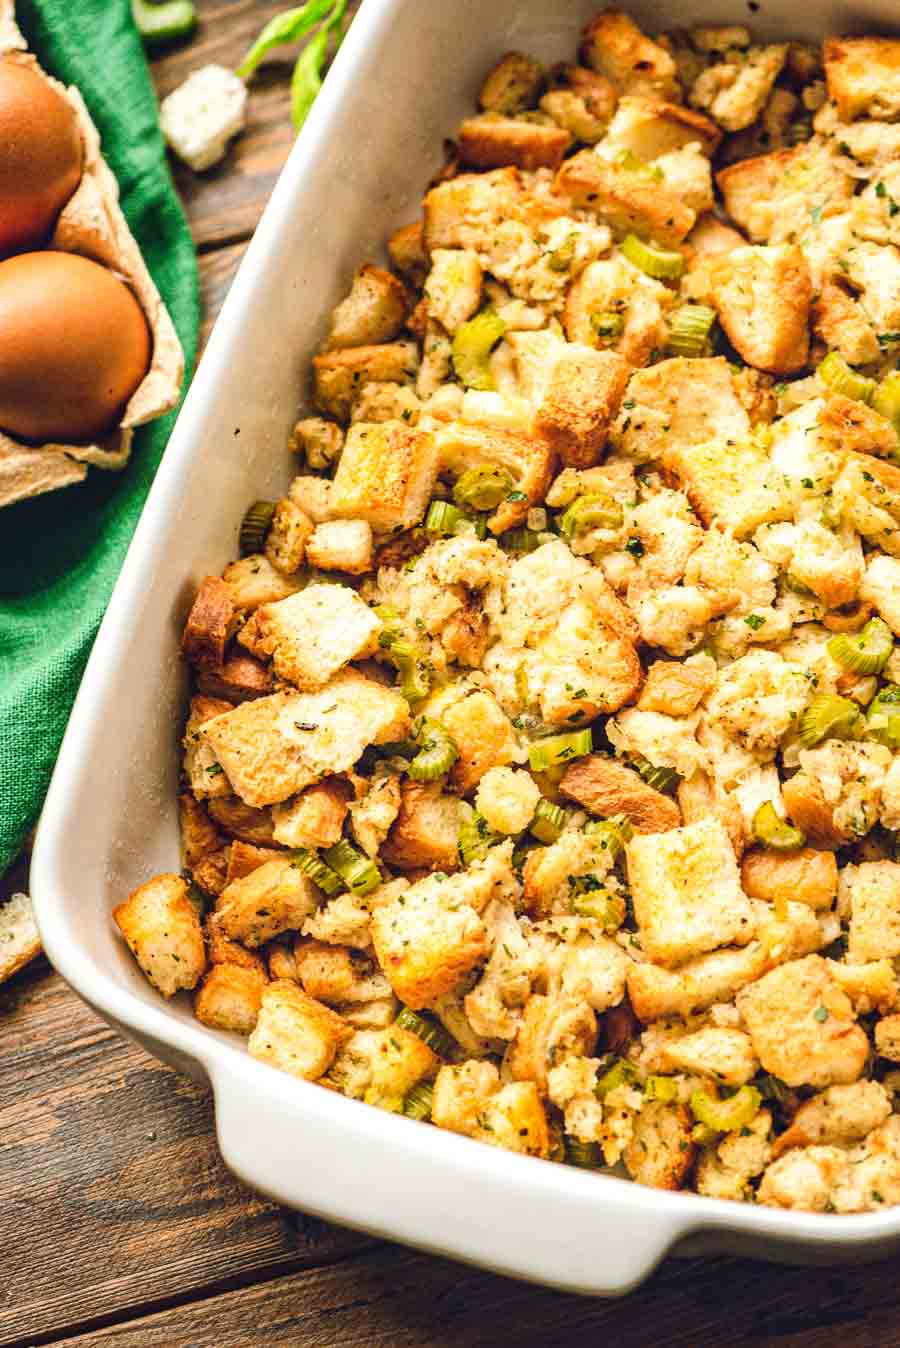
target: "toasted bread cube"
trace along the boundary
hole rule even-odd
[[[477,254],[471,249],[435,249],[431,256],[431,268],[425,280],[424,289],[429,315],[438,321],[451,336],[462,323],[470,318],[478,310],[481,300],[483,273]]]
[[[749,434],[750,421],[738,395],[732,372],[723,357],[686,359],[675,357],[634,372],[627,387],[624,402],[610,435],[613,445],[622,452],[643,461],[670,457],[684,445],[702,445],[712,442],[733,442]]]
[[[250,613],[262,605],[284,599],[301,588],[302,582],[281,574],[264,554],[252,554],[228,565],[223,572],[223,578],[229,587],[235,608],[245,614]]]
[[[460,818],[458,797],[443,793],[440,782],[424,783],[405,781],[400,787],[401,799],[399,811],[381,850],[381,855],[388,865],[403,869],[429,868],[444,871],[456,870],[458,866],[457,846]]]
[[[407,295],[403,284],[389,272],[365,263],[356,272],[349,294],[337,305],[332,314],[329,334],[323,350],[377,346],[392,341],[400,332],[408,311]]]
[[[647,37],[627,14],[611,9],[598,14],[585,28],[579,53],[585,64],[606,77],[623,93],[648,95],[666,98],[677,95],[678,85],[675,61],[667,50]]]
[[[236,840],[229,847],[227,875],[228,886],[235,880],[244,878],[266,863],[275,860],[287,860],[283,851],[279,849]]]
[[[392,233],[387,242],[387,249],[392,264],[396,270],[417,281],[428,268],[428,256],[423,245],[423,226],[421,220],[416,220],[405,226],[400,227]]]
[[[485,464],[495,464],[507,469],[515,479],[515,491],[526,499],[505,499],[488,519],[488,526],[494,536],[523,523],[531,507],[541,505],[551,482],[555,465],[554,451],[545,442],[528,434],[453,421],[437,429],[436,438],[442,471],[446,470],[457,476],[470,467]]]
[[[630,1003],[637,1017],[644,1022],[675,1016],[685,1018],[721,1002],[729,1002],[737,991],[761,976],[769,966],[769,957],[761,941],[754,941],[745,947],[718,950],[691,960],[674,970],[664,969],[648,961],[628,966],[627,986]]]
[[[845,465],[833,489],[835,499],[841,510],[844,521],[852,525],[862,536],[893,557],[900,556],[900,466],[865,454],[847,453]]]
[[[738,161],[717,173],[717,183],[723,195],[728,215],[756,242],[787,239],[792,227],[806,230],[811,210],[818,212],[818,217],[825,218],[844,210],[853,195],[854,181],[844,170],[827,147],[815,143],[801,145]]]
[[[191,878],[194,885],[206,896],[212,898],[217,897],[225,887],[227,872],[229,847],[223,847],[195,864],[191,872]]]
[[[542,80],[542,67],[537,61],[523,53],[512,51],[504,54],[488,73],[479,92],[478,103],[483,110],[507,115],[523,111],[536,103]]]
[[[314,529],[313,521],[287,496],[277,502],[265,547],[265,555],[278,572],[284,575],[292,575],[299,569],[304,560],[306,543]]]
[[[441,1064],[440,1058],[415,1034],[396,1025],[392,1025],[378,1034],[371,1060],[372,1071],[369,1085],[363,1097],[365,1103],[394,1112],[401,1112],[406,1095],[419,1082],[434,1077]]]
[[[822,436],[829,448],[834,448],[837,452],[848,451],[892,458],[896,455],[899,447],[897,431],[890,420],[862,402],[833,392],[821,408],[818,415],[818,422]]]
[[[749,1036],[742,1030],[726,1026],[708,1025],[694,1032],[663,1042],[660,1052],[666,1070],[686,1072],[690,1075],[709,1076],[729,1086],[741,1086],[752,1079],[759,1067]]]
[[[504,766],[496,766],[489,769],[479,784],[476,797],[476,808],[494,831],[509,835],[522,833],[529,825],[541,796],[540,790],[529,772]]]
[[[423,244],[428,254],[439,248],[467,248],[480,249],[492,241],[497,226],[512,215],[522,196],[522,185],[519,171],[511,166],[479,174],[463,174],[438,184],[427,193],[424,203]]]
[[[666,245],[677,245],[688,235],[697,215],[673,193],[655,181],[623,166],[605,161],[592,151],[579,152],[563,163],[554,180],[555,190],[579,208],[596,212],[615,230],[623,234],[633,231],[653,238]]]
[[[428,877],[378,906],[371,917],[371,935],[379,963],[399,999],[414,1009],[420,1009],[452,989],[489,954],[490,943],[486,927],[476,911],[467,903],[460,901],[456,891],[443,889],[445,882]]]
[[[266,974],[258,969],[227,963],[216,963],[208,972],[195,996],[194,1011],[198,1020],[209,1027],[234,1032],[246,1036],[252,1032],[257,1022],[263,992],[268,982]]]
[[[289,490],[289,498],[301,508],[315,524],[323,523],[331,518],[331,502],[333,487],[332,481],[320,476],[302,474],[292,480]]]
[[[313,358],[316,404],[322,411],[344,422],[349,420],[355,400],[365,384],[372,382],[404,383],[414,375],[417,363],[417,351],[414,343],[404,342],[349,347],[320,354]]]
[[[552,123],[548,125],[505,117],[496,113],[487,112],[478,116],[465,119],[458,128],[457,137],[461,164],[479,169],[492,169],[510,165],[528,171],[544,168],[557,170],[571,142],[571,135],[567,130]]]
[[[550,88],[540,101],[540,108],[559,125],[565,127],[577,140],[593,145],[602,139],[617,102],[617,94],[614,86],[608,79],[585,67],[561,63],[550,71]]]
[[[666,189],[677,197],[699,217],[703,213],[711,212],[715,204],[711,165],[700,145],[695,142],[661,156],[654,165],[661,173]]]
[[[783,475],[772,470],[767,449],[749,440],[743,442],[711,441],[701,444],[684,441],[673,446],[665,454],[665,466],[680,482],[700,520],[708,527],[714,522],[740,539],[748,536],[761,524],[793,519],[793,501]]]
[[[736,132],[749,127],[763,111],[776,80],[784,64],[788,50],[788,44],[773,44],[762,46],[752,46],[744,52],[729,52],[726,61],[711,66],[701,73],[691,89],[690,101],[693,107],[706,109],[717,123],[727,131]]]
[[[780,1134],[773,1146],[772,1153],[776,1157],[792,1147],[837,1143],[844,1145],[861,1139],[884,1122],[891,1114],[891,1098],[884,1086],[875,1081],[861,1081],[843,1085],[836,1085],[804,1102],[795,1113],[787,1130]]]
[[[353,765],[369,744],[396,741],[408,734],[410,719],[408,704],[398,693],[352,670],[343,670],[322,690],[314,693],[278,693],[242,705],[202,726],[199,731],[223,766],[235,791],[247,805],[258,807],[279,803],[329,774],[344,772]]]
[[[600,462],[610,426],[619,409],[632,369],[622,356],[612,351],[603,351],[572,343],[554,364],[542,399],[535,415],[534,428],[559,456],[564,465],[580,468],[590,467]]]
[[[716,269],[713,278],[713,301],[722,325],[732,343],[747,363],[771,373],[793,373],[807,364],[809,345],[809,312],[812,295],[812,284],[805,256],[795,243],[768,247],[749,247],[731,252]]]
[[[305,690],[321,688],[350,661],[367,657],[376,651],[381,622],[374,612],[349,586],[333,584],[310,584],[302,591],[286,600],[265,606],[258,611],[259,646],[272,656],[275,670],[279,678]]]
[[[623,1153],[623,1160],[631,1178],[638,1183],[665,1190],[679,1190],[684,1183],[696,1156],[696,1147],[692,1140],[692,1118],[687,1108],[680,1104],[668,1104],[654,1100],[644,1105],[635,1120],[633,1136]]]
[[[751,905],[741,888],[733,847],[724,826],[717,819],[709,818],[663,833],[635,835],[626,846],[627,866],[642,947],[650,958],[666,967],[728,944],[746,945],[753,937],[755,927]]]
[[[597,1019],[587,1001],[572,998],[558,1000],[534,993],[527,999],[521,1021],[506,1056],[505,1067],[514,1080],[532,1080],[542,1092],[547,1090],[547,1068],[569,1056],[582,1057],[590,1054],[597,1039]]]
[[[601,754],[594,754],[580,759],[568,766],[559,784],[560,793],[569,799],[574,800],[595,815],[605,818],[617,813],[624,813],[638,832],[656,835],[677,828],[681,822],[680,811],[674,801],[647,785],[635,770]]]
[[[315,416],[302,419],[295,423],[290,436],[288,448],[294,453],[303,454],[309,467],[315,471],[325,471],[339,458],[343,445],[344,436],[340,427],[333,422],[320,417]]]
[[[206,967],[206,954],[202,930],[196,910],[189,900],[187,882],[175,874],[161,874],[142,885],[113,910],[113,917],[140,967],[152,985],[168,999],[180,990],[195,987]]]
[[[299,929],[306,918],[316,911],[321,897],[320,892],[295,863],[286,858],[266,862],[242,878],[231,881],[216,902],[215,921],[227,937],[255,949],[283,931]]]
[[[900,117],[900,40],[875,37],[830,37],[823,43],[823,57],[828,95],[836,104],[840,121],[850,122],[863,115],[876,120],[895,121]]]
[[[208,807],[211,816],[224,833],[256,847],[264,847],[273,842],[273,824],[270,810],[252,807],[246,804],[236,796],[228,795],[210,800]]]
[[[838,872],[833,852],[803,848],[793,853],[779,853],[766,849],[754,849],[743,858],[741,869],[741,883],[749,897],[772,903],[792,901],[805,904],[815,910],[831,909],[837,894]]]
[[[648,162],[697,142],[708,158],[714,153],[722,139],[722,133],[714,123],[700,113],[679,104],[644,95],[624,97],[620,99],[603,143],[602,152],[613,154],[629,151],[641,160]]]
[[[384,975],[377,971],[371,958],[346,946],[322,943],[316,940],[302,940],[295,944],[294,955],[298,978],[309,995],[330,1005],[359,1004],[380,1000],[391,995],[390,985]]]
[[[210,966],[223,964],[231,966],[239,966],[265,975],[266,964],[259,954],[249,950],[239,943],[230,939],[219,926],[213,914],[206,918],[204,927]]]
[[[234,632],[238,618],[231,589],[225,581],[217,577],[208,576],[201,583],[182,636],[182,649],[186,657],[195,668],[220,668],[224,660],[226,644]]]
[[[349,807],[351,832],[368,857],[375,858],[399,812],[401,801],[400,780],[393,774],[366,780],[361,778],[355,783],[357,791],[365,792],[351,802]]]
[[[278,980],[264,988],[257,1024],[248,1042],[249,1053],[254,1057],[288,1073],[307,1080],[317,1080],[327,1071],[340,1048],[351,1035],[352,1029],[337,1013],[310,997],[292,981]]]
[[[202,725],[232,709],[232,703],[217,698],[198,696],[191,699],[190,710],[185,729],[183,767],[192,791],[197,798],[203,800],[219,796],[229,796],[232,789],[222,766],[218,761],[214,752],[201,736]]]
[[[444,1065],[435,1079],[432,1121],[436,1126],[473,1137],[490,1144],[526,1154],[544,1157],[549,1155],[550,1141],[546,1115],[537,1086],[531,1081],[510,1082],[501,1088],[497,1068],[489,1062],[470,1061],[458,1067]]]
[[[900,1014],[895,1013],[881,1018],[876,1024],[874,1033],[876,1050],[879,1056],[895,1062],[900,1062]]]
[[[361,574],[371,569],[373,554],[373,539],[371,525],[365,520],[333,520],[316,526],[307,543],[306,553],[309,563],[326,570],[336,570],[352,574]]]
[[[849,897],[850,907],[850,921],[848,945],[848,961],[858,963],[900,955],[900,864],[887,860],[846,867],[842,873],[842,882]]]
[[[539,681],[537,695],[542,717],[548,724],[570,726],[591,721],[598,713],[615,711],[633,698],[640,687],[642,672],[640,661],[631,638],[607,622],[603,613],[587,600],[577,600],[562,609],[556,630],[546,639],[540,651],[545,660],[536,671]]]
[[[411,428],[401,421],[387,421],[379,423],[356,422],[348,431],[345,448],[334,480],[332,506],[334,516],[367,521],[374,530],[381,532],[410,527],[421,522],[437,479],[439,464],[439,447],[433,433]]]
[[[222,844],[221,837],[202,803],[189,792],[182,792],[179,796],[179,814],[182,854],[185,866],[189,869],[220,848]]]
[[[847,292],[840,284],[825,282],[814,302],[813,311],[813,331],[828,348],[835,349],[851,364],[866,364],[878,360],[881,354],[874,326],[861,303]],[[860,405],[864,413],[878,416],[864,405]]]
[[[613,348],[633,366],[645,365],[667,340],[666,313],[672,304],[673,294],[663,284],[643,274],[621,255],[589,263],[570,287],[565,302],[563,321],[566,336],[570,342],[596,347]],[[620,314],[624,327],[618,338],[606,334],[595,326],[594,316],[599,313]],[[517,334],[511,334],[508,345],[515,345]],[[543,333],[528,334],[534,338],[545,338]]]
[[[856,1015],[867,1015],[875,1011],[884,1014],[897,1006],[900,994],[896,972],[891,961],[887,959],[879,959],[862,964],[852,964],[829,960],[828,965],[832,976],[849,998]]]
[[[276,941],[270,944],[266,951],[266,962],[269,978],[273,980],[284,979],[297,983],[300,981],[293,947],[288,947]]]
[[[294,798],[273,807],[274,835],[276,841],[291,848],[305,847],[312,848],[330,847],[340,839],[353,790],[346,778],[330,777],[315,785],[309,787]]]
[[[462,796],[468,795],[491,767],[504,765],[510,762],[516,750],[516,737],[510,721],[491,694],[478,690],[455,703],[442,714],[442,721],[457,747],[459,755],[451,770],[449,780],[451,787]]]
[[[877,553],[869,559],[865,576],[860,587],[860,598],[875,606],[879,615],[888,625],[895,635],[900,635],[900,560]]]
[[[856,1081],[862,1073],[870,1048],[865,1032],[856,1024],[850,1001],[833,978],[826,961],[815,953],[776,968],[737,994],[736,1003],[763,1068],[791,1086],[811,1085],[819,1087]]]
[[[220,669],[199,671],[197,682],[198,692],[215,699],[228,701],[231,705],[266,695],[273,690],[272,675],[263,663],[243,651],[236,651],[226,657]]]
[[[689,716],[712,688],[715,678],[715,670],[711,672],[705,663],[688,664],[683,662],[656,660],[650,666],[636,706],[641,710],[655,712],[675,717]]]

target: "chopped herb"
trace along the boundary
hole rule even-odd
[[[819,1023],[824,1023],[828,1018],[829,1013],[825,1007],[820,1005],[816,1009],[813,1014],[814,1019]]]
[[[814,487],[814,482],[812,478],[805,477],[801,480],[801,484],[804,488],[811,489]]]
[[[645,548],[643,543],[638,537],[630,537],[624,545],[624,550],[634,557],[639,558],[643,556],[645,552]]]
[[[506,500],[512,502],[523,502],[528,500],[527,494],[519,490],[515,490],[508,493]]]
[[[758,630],[765,624],[765,618],[758,614],[752,613],[744,617],[744,622],[754,631]]]

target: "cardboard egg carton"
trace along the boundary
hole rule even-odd
[[[0,58],[30,66],[67,99],[76,112],[83,145],[83,172],[81,182],[60,215],[47,248],[83,255],[126,277],[144,311],[153,339],[151,366],[125,408],[119,426],[97,444],[62,444],[28,445],[0,431],[0,507],[83,481],[90,466],[108,470],[121,470],[129,458],[135,427],[158,418],[177,404],[184,373],[184,356],[175,329],[120,208],[117,182],[102,157],[99,134],[76,87],[66,87],[45,73],[31,54],[14,20],[14,0],[0,0]]]

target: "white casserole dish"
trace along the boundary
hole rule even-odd
[[[571,57],[579,28],[599,6],[596,0],[365,0],[241,267],[170,443],[85,674],[40,825],[31,876],[38,920],[49,957],[71,986],[107,1020],[167,1063],[213,1085],[220,1148],[227,1165],[245,1181],[289,1206],[512,1275],[586,1293],[616,1295],[635,1287],[669,1250],[717,1250],[795,1262],[830,1262],[880,1257],[900,1244],[900,1207],[853,1217],[792,1213],[654,1190],[509,1153],[384,1113],[275,1071],[247,1056],[242,1040],[201,1027],[185,1002],[164,1003],[146,982],[113,928],[111,908],[152,873],[180,867],[176,812],[177,734],[186,688],[177,642],[197,582],[235,556],[237,527],[248,500],[283,490],[292,474],[286,445],[308,363],[358,261],[378,257],[387,232],[416,215],[420,192],[439,162],[441,140],[471,107],[482,75],[503,51],[518,47],[548,61]],[[753,21],[762,35],[820,37],[824,32],[889,30],[896,0],[811,0],[804,6],[773,0],[754,16],[743,0],[635,0],[626,7],[652,30],[675,24]]]

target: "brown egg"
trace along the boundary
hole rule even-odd
[[[82,174],[82,140],[75,112],[65,97],[32,68],[9,59],[0,60],[0,256],[34,247],[48,239],[61,210],[77,188]]]
[[[0,262],[0,428],[17,437],[38,442],[87,441],[112,429],[125,405],[147,373],[151,354],[151,336],[144,313],[128,286],[109,270],[84,257],[53,251],[23,254]]]

